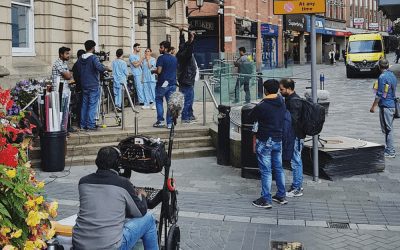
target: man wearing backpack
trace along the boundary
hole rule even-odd
[[[384,156],[388,158],[395,158],[396,155],[395,150],[393,138],[393,123],[395,111],[395,96],[397,84],[397,80],[393,72],[388,70],[389,66],[389,63],[387,59],[381,59],[378,64],[381,72],[378,81],[377,89],[374,88],[376,95],[375,99],[370,110],[371,113],[374,113],[377,106],[379,106],[379,113],[381,129],[385,136],[385,141],[386,145],[384,153]]]
[[[261,197],[251,203],[256,207],[267,208],[272,208],[272,200],[280,204],[287,204],[285,186],[285,174],[282,165],[282,142],[284,122],[286,108],[283,98],[277,94],[279,89],[279,82],[275,80],[264,82],[264,89],[266,97],[258,104],[254,108],[250,114],[252,120],[258,123],[258,128],[256,134],[256,153],[261,176],[261,184],[262,188],[261,193]],[[272,173],[272,168],[274,171],[277,188],[277,194],[271,197]]]
[[[291,139],[294,140],[294,149],[293,154],[290,161],[293,174],[293,181],[291,186],[285,195],[288,197],[299,197],[303,195],[302,191],[303,173],[303,166],[301,156],[304,143],[304,139],[306,135],[302,128],[301,124],[302,114],[303,100],[296,94],[295,90],[295,82],[291,79],[284,79],[280,81],[280,91],[281,95],[285,97],[285,104],[291,115],[292,127],[294,136],[295,137]]]

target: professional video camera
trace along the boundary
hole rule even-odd
[[[162,141],[144,136],[138,135],[126,138],[119,143],[118,147],[121,152],[120,167],[126,170],[130,170],[141,173],[156,173],[161,172],[162,168],[168,163],[168,156],[165,147],[165,143]]]
[[[99,52],[95,51],[94,54],[95,55],[99,58],[100,62],[109,61],[110,52],[100,51]]]

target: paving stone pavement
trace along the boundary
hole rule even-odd
[[[179,192],[178,201],[180,209],[180,224],[182,235],[182,249],[269,249],[270,240],[297,241],[302,243],[306,249],[400,249],[400,157],[386,160],[386,168],[384,172],[364,175],[359,175],[334,181],[322,180],[316,184],[309,175],[304,177],[304,197],[290,199],[288,204],[283,206],[274,204],[272,209],[268,210],[253,207],[250,202],[259,197],[260,181],[240,178],[240,169],[217,165],[215,157],[194,159],[174,160],[172,166],[174,177],[176,178]],[[369,114],[369,109],[373,99],[372,86],[373,79],[345,79],[343,65],[331,66],[321,65],[318,72],[324,72],[326,79],[326,89],[330,91],[331,104],[325,127],[322,135],[342,135],[383,144],[383,137],[379,128],[378,114]],[[68,167],[63,173],[45,173],[37,170],[38,178],[47,181],[46,194],[49,199],[57,199],[60,203],[59,220],[77,213],[79,207],[77,184],[81,177],[96,170],[96,166]],[[161,174],[146,175],[135,173],[131,180],[136,186],[148,186],[161,188],[163,178]],[[349,222],[350,230],[327,228],[327,222]],[[303,73],[306,79],[310,66],[299,66],[294,69],[298,76]],[[400,124],[395,120],[395,139],[398,151],[400,142],[398,135]],[[301,94],[309,83],[299,80],[296,87]],[[290,185],[291,173],[286,171],[286,183]]]

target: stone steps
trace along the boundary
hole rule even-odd
[[[119,129],[106,128],[95,132],[86,132],[72,133],[67,139],[66,157],[65,162],[66,167],[71,166],[93,165],[98,151],[101,147],[118,145],[121,140],[134,135],[134,131],[130,130],[123,131]],[[172,159],[178,159],[202,157],[216,156],[216,150],[212,145],[212,139],[209,133],[209,127],[198,126],[194,125],[189,127],[180,127],[175,130],[175,134],[172,155]],[[141,135],[145,135],[154,138],[159,138],[164,141],[168,142],[169,134],[169,130],[165,129],[149,128],[140,132]],[[38,138],[34,143],[34,148],[29,152],[33,167],[39,167],[41,154],[40,149],[40,142]]]
[[[197,148],[177,149],[172,150],[172,159],[186,159],[191,158],[208,157],[216,155],[216,149],[213,147],[201,147]],[[94,165],[95,163],[96,155],[82,155],[78,156],[70,156],[72,157],[67,156],[65,160],[65,167],[73,166]],[[40,159],[33,159],[31,162],[33,167],[40,167]]]

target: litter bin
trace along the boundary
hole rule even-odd
[[[219,105],[218,108],[218,134],[217,157],[217,162],[219,165],[223,165],[227,166],[230,165],[230,116],[231,106]]]
[[[254,144],[253,137],[254,133],[252,129],[253,129],[254,122],[249,115],[255,106],[254,104],[248,104],[243,106],[241,112],[241,162],[242,170],[241,175],[243,178],[258,179],[260,178],[259,170],[256,155],[253,150]]]
[[[40,136],[41,156],[41,167],[43,171],[48,172],[56,172],[63,171],[65,167],[66,144],[66,140],[67,132],[65,131],[61,131],[57,132],[42,132]]]

